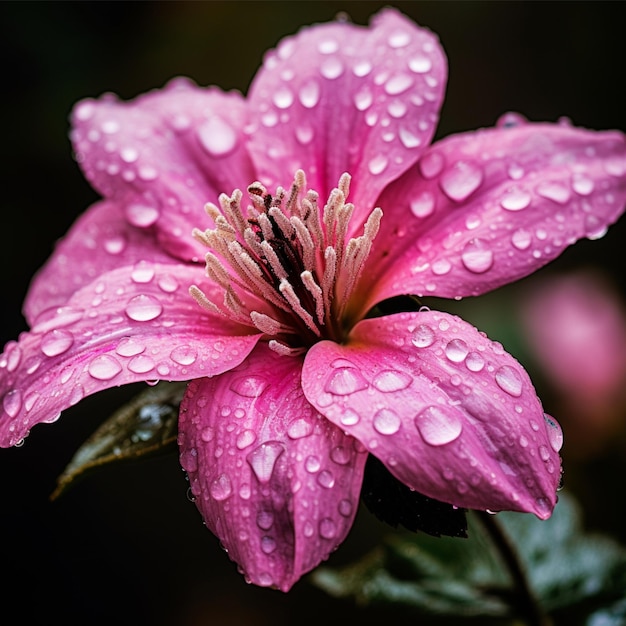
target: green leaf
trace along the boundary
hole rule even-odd
[[[175,449],[177,433],[179,407],[186,386],[184,382],[162,382],[148,389],[117,411],[95,431],[76,453],[57,481],[57,488],[51,496],[53,500],[63,493],[80,478],[95,469],[116,462],[132,460],[169,451]]]
[[[351,598],[361,605],[401,606],[418,614],[454,618],[456,623],[464,618],[481,617],[486,622],[516,619],[524,598],[514,586],[514,579],[495,543],[474,515],[469,515],[469,539],[399,534],[388,537],[380,547],[357,563],[341,568],[320,568],[312,574],[313,582],[333,596]],[[528,584],[542,609],[553,616],[558,624],[594,626],[623,626],[626,594],[626,551],[612,539],[583,532],[579,507],[571,497],[561,491],[559,502],[552,517],[544,522],[529,514],[503,513],[487,517],[487,523],[499,523],[526,575]]]

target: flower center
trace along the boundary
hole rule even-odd
[[[222,302],[213,301],[195,285],[189,290],[196,301],[204,307],[239,322],[254,326],[269,337],[269,346],[280,353],[293,354],[322,339],[342,340],[349,329],[344,327],[346,307],[361,275],[382,217],[381,208],[375,208],[368,217],[361,236],[348,238],[348,228],[355,206],[346,202],[349,191],[350,175],[344,173],[321,211],[318,202],[318,192],[307,190],[304,172],[298,170],[289,191],[279,187],[273,197],[258,181],[248,187],[249,202],[244,211],[242,191],[235,190],[230,197],[224,194],[219,197],[219,207],[210,203],[204,207],[216,226],[205,231],[194,229],[194,236],[211,250],[206,255],[206,274],[220,286],[223,294]]]

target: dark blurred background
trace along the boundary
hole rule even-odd
[[[5,582],[0,587],[0,602],[15,609],[25,624],[197,626],[206,624],[261,625],[313,624],[333,616],[357,618],[362,624],[379,623],[382,613],[362,610],[334,600],[303,580],[287,595],[246,585],[186,497],[187,485],[175,455],[121,467],[87,478],[56,502],[48,501],[57,477],[78,446],[115,408],[139,390],[126,388],[98,395],[67,411],[57,425],[35,427],[22,449],[0,450],[0,553]],[[68,112],[78,99],[111,91],[126,99],[163,84],[175,75],[188,75],[200,84],[246,91],[265,51],[303,25],[330,20],[343,10],[362,25],[387,2],[313,1],[271,2],[5,2],[0,3],[0,41],[2,146],[0,336],[2,344],[27,328],[19,310],[30,279],[77,216],[97,197],[73,162],[68,136]],[[626,52],[622,2],[425,2],[393,2],[412,19],[438,33],[449,58],[449,83],[437,137],[492,124],[504,111],[517,110],[533,120],[555,121],[565,114],[579,127],[626,130],[626,102],[623,95]],[[623,500],[624,446],[622,428],[618,437],[591,455],[577,454],[566,460],[566,484],[585,505],[587,525],[626,541],[626,512]],[[623,270],[626,221],[622,220],[601,241],[581,241],[539,274],[548,275],[592,266],[609,277],[620,297],[626,295],[626,277]],[[524,361],[524,343],[510,323],[504,324],[497,302],[517,302],[534,277],[475,302],[457,304],[455,309],[500,341],[533,372],[531,359]],[[344,563],[368,551],[386,530],[363,510],[348,541],[332,556],[331,563]],[[556,412],[551,390],[538,371],[535,378],[548,412]],[[564,426],[567,442],[567,416],[557,415]]]

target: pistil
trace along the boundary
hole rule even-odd
[[[363,235],[346,240],[354,205],[346,201],[349,192],[350,176],[343,173],[336,188],[331,193],[323,211],[319,211],[317,191],[307,190],[304,172],[298,170],[288,194],[280,186],[273,197],[258,181],[248,187],[249,203],[244,212],[242,191],[235,190],[230,197],[224,194],[219,197],[219,207],[210,203],[205,207],[216,227],[203,231],[195,229],[193,235],[210,249],[205,258],[207,276],[223,289],[223,302],[214,302],[194,284],[189,291],[201,306],[241,323],[252,325],[268,336],[270,347],[282,354],[292,354],[322,338],[342,341],[344,332],[341,322],[347,304],[360,278],[381,220],[382,212],[378,207],[373,210],[365,223]]]

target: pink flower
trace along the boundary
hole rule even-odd
[[[85,175],[104,198],[78,220],[31,285],[24,310],[32,329],[6,346],[1,362],[0,444],[16,445],[36,423],[55,421],[62,410],[103,388],[149,379],[191,380],[180,410],[180,457],[203,517],[251,582],[286,590],[333,551],[346,536],[355,517],[367,454],[374,454],[396,478],[425,495],[465,508],[527,511],[547,519],[555,504],[560,471],[561,428],[544,414],[529,377],[514,358],[460,318],[430,310],[367,316],[379,302],[403,294],[456,298],[481,294],[535,271],[580,237],[595,237],[620,216],[626,197],[626,148],[622,133],[579,130],[566,125],[532,124],[509,114],[494,128],[449,137],[431,146],[446,81],[446,60],[436,37],[393,10],[384,10],[365,28],[340,21],[306,29],[269,52],[246,97],[179,80],[126,104],[108,96],[79,103],[74,110],[72,140]]]

